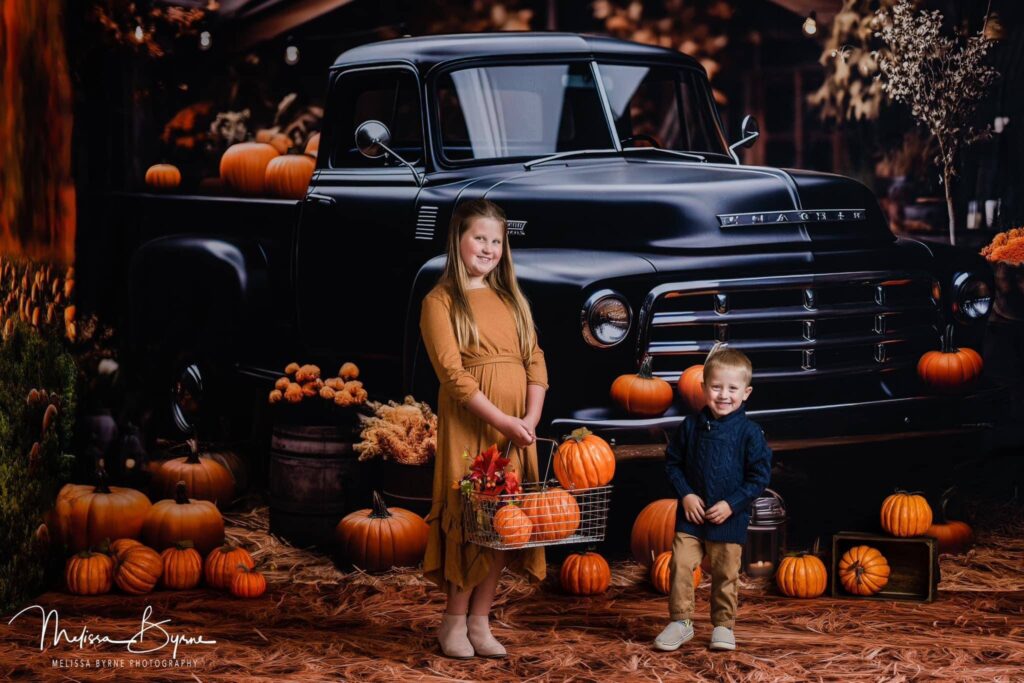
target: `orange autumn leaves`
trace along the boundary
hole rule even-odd
[[[268,401],[272,404],[283,402],[294,404],[300,403],[305,399],[319,397],[340,407],[347,407],[365,404],[368,396],[359,378],[359,369],[354,363],[346,362],[340,368],[337,376],[324,380],[321,376],[321,370],[318,366],[310,364],[303,365],[293,362],[285,367],[285,375],[276,380],[274,388],[269,394]]]

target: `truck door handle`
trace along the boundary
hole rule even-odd
[[[307,196],[307,200],[322,206],[329,207],[335,204],[335,199],[329,196],[315,193],[311,193]]]

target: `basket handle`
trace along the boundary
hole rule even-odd
[[[549,456],[543,478],[541,480],[541,489],[546,491],[548,479],[550,475],[551,464],[553,460],[558,444],[557,440],[541,437],[535,437],[535,443],[542,441],[548,442],[551,444]],[[506,446],[504,457],[508,459],[512,446],[512,442],[510,439]]]

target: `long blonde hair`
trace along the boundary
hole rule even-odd
[[[475,218],[488,218],[498,221],[502,226],[503,237],[502,252],[497,266],[486,275],[484,280],[508,306],[513,316],[524,363],[530,364],[535,338],[534,323],[529,303],[518,286],[508,241],[507,220],[504,212],[497,204],[485,199],[476,199],[462,203],[453,214],[449,228],[447,244],[447,261],[439,282],[448,292],[451,299],[451,320],[459,347],[466,348],[479,345],[479,334],[466,294],[469,278],[466,267],[462,260],[460,246],[462,237]]]

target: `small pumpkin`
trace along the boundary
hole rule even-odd
[[[506,545],[518,545],[528,542],[531,536],[533,524],[528,515],[518,506],[509,504],[504,506],[495,513],[493,520],[493,527],[495,531]]]
[[[703,378],[704,364],[697,364],[689,367],[681,373],[680,377],[677,383],[678,392],[692,413],[699,413],[705,407],[706,403],[703,388]]]
[[[354,565],[369,571],[382,571],[395,566],[412,566],[421,562],[426,547],[428,527],[422,517],[402,508],[388,508],[378,492],[374,491],[372,508],[355,511],[344,517],[337,526],[335,534],[341,551]]]
[[[174,547],[165,549],[161,554],[161,560],[163,567],[163,585],[168,588],[178,590],[185,590],[193,588],[198,585],[203,574],[203,562],[199,553],[195,550],[191,541],[178,541]]]
[[[118,562],[122,560],[125,553],[129,550],[136,547],[143,547],[143,544],[138,540],[127,538],[117,539],[110,543],[108,551],[111,556]]]
[[[781,561],[775,576],[776,584],[782,594],[789,597],[802,598],[816,598],[823,594],[828,583],[828,576],[826,568],[821,559],[813,554],[804,553],[785,556]]]
[[[230,588],[230,584],[238,570],[239,564],[251,569],[255,566],[255,562],[249,553],[243,548],[230,545],[224,545],[213,550],[207,555],[204,565],[204,575],[207,585],[216,589],[226,590]]]
[[[315,157],[318,155],[320,137],[320,133],[318,132],[312,135],[308,140],[303,151],[307,154],[310,154]]]
[[[877,593],[888,583],[890,572],[890,567],[885,557],[875,548],[864,545],[853,547],[845,552],[840,560],[838,568],[840,582],[847,592],[857,595],[867,596]]]
[[[634,522],[631,533],[631,550],[633,558],[639,563],[649,567],[655,557],[671,549],[674,538],[678,499],[671,498],[654,501],[643,508]]]
[[[224,153],[220,162],[220,176],[231,189],[243,195],[258,196],[264,194],[266,169],[271,160],[279,156],[279,152],[270,144],[258,142],[242,142],[230,146]]]
[[[139,538],[145,517],[151,506],[148,496],[134,489],[109,486],[105,470],[101,468],[97,470],[97,482],[96,486],[69,484],[64,486],[58,494],[55,509],[55,518],[57,525],[57,535],[72,552],[78,552],[98,544],[107,538]]]
[[[176,166],[169,164],[162,163],[150,166],[145,173],[145,184],[151,188],[163,190],[176,188],[180,185],[182,177],[180,171]]]
[[[980,355],[973,349],[966,347],[957,348],[954,343],[954,327],[948,324],[942,338],[941,349],[929,351],[923,354],[917,365],[917,374],[924,383],[934,390],[941,393],[959,393],[969,388],[979,377],[983,368],[983,361]]]
[[[165,498],[173,498],[178,482],[185,482],[187,495],[195,499],[210,501],[224,508],[233,500],[235,484],[234,479],[230,471],[217,461],[198,452],[198,442],[194,439],[188,439],[190,451],[189,455],[164,461],[155,478],[155,489]]]
[[[185,482],[178,482],[175,493],[175,498],[162,500],[153,505],[145,517],[142,532],[143,538],[149,546],[159,551],[175,545],[178,541],[191,540],[201,553],[205,553],[222,544],[224,540],[224,523],[221,514],[213,503],[201,500],[189,499],[186,493]]]
[[[66,563],[65,572],[66,584],[69,592],[78,595],[95,595],[109,592],[111,588],[114,568],[114,561],[106,554],[85,550],[69,558]]]
[[[673,392],[671,386],[664,380],[653,376],[651,372],[652,357],[645,356],[637,373],[622,375],[616,378],[612,384],[610,394],[613,401],[630,415],[645,417],[661,416],[671,405],[673,400]]]
[[[934,523],[925,531],[925,535],[936,538],[938,542],[938,551],[942,553],[961,554],[973,543],[973,530],[966,522],[955,520],[950,520],[946,511],[949,500],[955,488],[951,488],[944,492],[940,507],[940,517],[942,521]]]
[[[572,553],[563,562],[560,572],[560,582],[562,587],[567,593],[586,596],[604,593],[610,585],[611,577],[610,567],[605,559],[597,552]]]
[[[568,492],[559,488],[550,488],[543,491],[525,494],[522,500],[523,511],[529,516],[532,524],[531,541],[555,541],[567,538],[577,531],[580,523],[580,510],[576,499]]]
[[[163,571],[163,564],[160,555],[151,548],[144,546],[136,546],[124,551],[116,567],[114,579],[118,587],[126,593],[139,595],[151,592],[161,578]]]
[[[244,565],[239,565],[237,573],[234,576],[230,585],[230,589],[231,594],[237,597],[249,599],[261,597],[266,591],[267,587],[266,581],[263,575]]]
[[[656,557],[651,565],[649,576],[650,582],[657,592],[668,595],[671,591],[671,583],[672,551],[667,551],[660,554]],[[700,564],[693,571],[692,576],[694,589],[699,585],[703,577],[703,573]]]
[[[575,429],[560,445],[554,458],[553,467],[557,478],[562,487],[570,490],[576,488],[592,488],[608,484],[613,478],[616,464],[614,451],[604,439],[593,434],[586,428]]]
[[[924,496],[918,493],[911,493],[898,491],[884,499],[881,509],[881,525],[884,531],[894,536],[901,537],[910,537],[924,534],[932,524],[933,513]]]
[[[315,161],[313,157],[303,154],[285,154],[271,160],[266,167],[265,178],[265,183],[267,191],[270,196],[289,199],[302,199],[306,195],[315,167]]]

